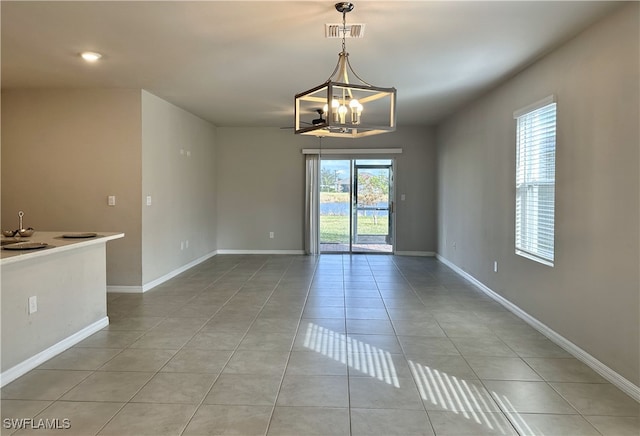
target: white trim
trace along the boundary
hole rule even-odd
[[[143,293],[148,291],[195,266],[218,254],[277,254],[298,255],[305,254],[304,250],[247,250],[221,249],[209,253],[162,276],[147,283],[142,286],[107,286],[107,293]]]
[[[109,325],[109,319],[107,316],[93,323],[68,337],[5,371],[0,374],[0,388],[4,386],[50,359],[65,351],[76,344]]]
[[[513,118],[516,119],[528,113],[548,105],[557,101],[554,94],[546,97],[515,111],[513,114]]]
[[[219,251],[213,251],[184,265],[164,275],[141,286],[129,286],[107,285],[107,293],[144,293],[180,274],[216,255]]]
[[[588,366],[604,378],[640,403],[640,388],[612,369],[607,366],[591,355],[520,308],[485,285],[450,261],[438,254],[436,254],[437,259],[449,267],[461,276],[466,279],[477,287],[487,295],[499,303],[563,349]]]
[[[219,254],[258,254],[262,255],[266,254],[287,255],[304,255],[306,251],[302,250],[254,250],[232,249],[220,249],[216,251]]]
[[[537,256],[520,249],[516,248],[515,250],[515,254],[528,259],[553,268],[555,266],[554,265],[553,261],[550,261],[541,257]]]
[[[142,293],[146,292],[163,283],[178,275],[203,262],[207,260],[216,255],[219,251],[213,251],[184,265],[162,276],[147,283],[143,284],[142,289]]]
[[[142,286],[114,286],[108,285],[107,288],[107,293],[142,293]]]
[[[394,148],[352,149],[346,149],[342,148],[338,149],[317,148],[315,149],[302,149],[303,154],[343,155],[351,155],[374,154],[401,154],[403,150],[400,148]]]
[[[400,256],[415,256],[428,257],[432,257],[436,256],[436,252],[424,251],[397,251],[393,254]]]

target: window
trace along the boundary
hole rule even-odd
[[[515,253],[553,267],[554,257],[555,186],[556,115],[556,101],[552,96],[514,113],[517,125],[516,144],[516,198]]]

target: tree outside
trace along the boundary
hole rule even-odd
[[[383,174],[374,175],[374,174],[362,172],[358,172],[358,203],[367,206],[376,206],[380,203],[388,202],[389,190],[389,181],[387,176]],[[374,225],[377,225],[378,217],[377,211],[373,211],[373,215]]]
[[[326,168],[321,168],[320,192],[343,192],[343,188],[341,183],[340,176],[344,171],[338,170],[334,170]]]

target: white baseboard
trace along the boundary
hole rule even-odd
[[[107,293],[139,293],[143,292],[142,290],[142,286],[114,286],[108,285],[107,288]]]
[[[209,259],[214,256],[219,252],[213,251],[184,265],[154,280],[143,285],[142,288],[142,292],[146,292],[163,283],[178,275],[203,262]]]
[[[249,255],[254,254],[263,255],[267,254],[284,255],[304,255],[306,251],[302,250],[249,250],[227,249],[218,249],[217,252],[219,254],[247,254]]]
[[[20,363],[5,371],[0,374],[0,387],[2,387],[33,369],[95,333],[109,325],[109,319],[107,316],[97,321],[55,344]]]
[[[423,251],[397,251],[393,254],[400,256],[412,256],[429,257],[433,257],[437,254],[435,252]]]
[[[211,252],[201,257],[141,286],[117,286],[107,285],[107,293],[143,293],[148,291],[178,275],[218,254],[256,254],[297,255],[301,255],[305,254],[304,250],[245,250],[224,249]]]
[[[447,259],[436,253],[437,259],[453,270],[458,274],[473,284],[490,297],[499,303],[570,354],[588,366],[604,378],[640,403],[640,388],[612,369],[591,355],[520,308],[488,287],[471,275]]]
[[[217,254],[217,251],[213,251],[182,266],[156,279],[141,286],[115,286],[107,285],[107,293],[144,293],[180,274],[197,265],[209,259]]]

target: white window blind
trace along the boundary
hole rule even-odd
[[[513,114],[517,122],[516,181],[516,203],[515,244],[516,253],[548,265],[553,266],[554,258],[555,196],[556,114],[556,102],[550,97]]]

